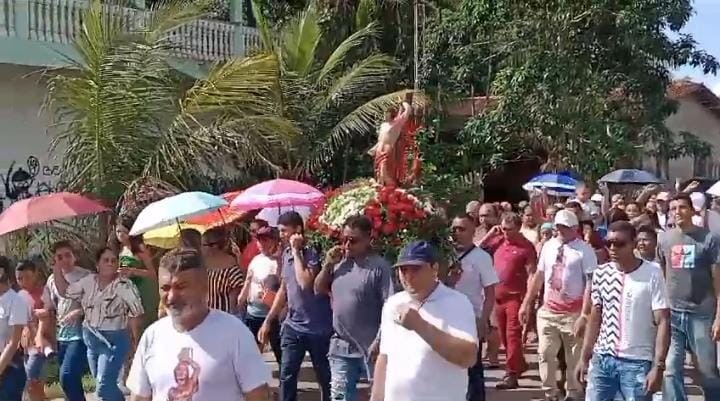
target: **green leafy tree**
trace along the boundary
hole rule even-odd
[[[54,75],[49,81],[49,105],[55,119],[57,133],[53,140],[53,148],[63,152],[63,170],[70,189],[94,192],[110,200],[117,200],[127,183],[142,175],[155,176],[183,186],[199,171],[232,174],[252,165],[278,169],[273,159],[281,144],[298,133],[295,124],[279,115],[276,106],[278,65],[274,57],[265,54],[232,60],[216,65],[205,79],[192,82],[175,71],[169,63],[173,55],[175,38],[168,34],[171,30],[203,15],[202,10],[185,2],[167,4],[154,9],[145,27],[132,26],[105,12],[99,2],[94,2],[83,18],[83,27],[74,45],[79,57],[71,61],[77,69],[75,73]]]
[[[485,136],[494,135],[524,143],[527,149],[541,149],[550,156],[546,168],[574,168],[593,179],[615,167],[632,165],[644,149],[663,140],[660,128],[674,107],[665,94],[670,81],[670,70],[683,65],[691,65],[715,73],[719,65],[714,58],[698,48],[690,35],[681,32],[693,12],[690,0],[644,0],[629,2],[582,0],[570,2],[559,0],[534,0],[522,2],[499,0],[461,1],[455,11],[439,13],[428,30],[429,45],[425,57],[428,65],[439,65],[436,70],[429,69],[426,82],[463,97],[472,94],[493,96],[498,104],[471,120],[481,119],[475,134]]]
[[[328,51],[320,51],[321,44],[330,39],[321,27],[319,11],[312,5],[284,25],[274,29],[270,20],[256,10],[256,17],[266,51],[262,53],[276,60],[279,66],[276,85],[280,88],[276,102],[277,108],[284,117],[297,123],[300,133],[287,143],[283,164],[287,175],[299,177],[309,174],[321,173],[335,159],[344,152],[352,137],[374,138],[377,125],[386,109],[399,103],[406,91],[387,93],[389,81],[398,65],[393,57],[370,49],[365,45],[379,35],[379,25],[373,22],[359,28],[341,40],[338,45]],[[260,11],[260,7],[256,2],[255,9]]]

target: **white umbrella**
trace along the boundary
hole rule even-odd
[[[720,181],[718,181],[709,188],[706,192],[708,194],[714,197],[720,197]]]
[[[286,212],[290,211],[294,211],[298,213],[303,219],[305,223],[312,212],[313,208],[308,206],[284,206],[279,208],[277,207],[264,208],[257,214],[256,218],[262,220],[267,221],[270,226],[276,227],[279,216]]]

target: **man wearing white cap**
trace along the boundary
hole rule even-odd
[[[660,227],[664,230],[668,228],[668,222],[669,224],[668,216],[670,196],[668,192],[661,192],[656,195],[657,214]]]
[[[519,312],[521,321],[524,325],[528,321],[530,312],[540,289],[544,284],[544,296],[543,305],[537,313],[537,327],[539,338],[538,352],[539,356],[539,370],[546,401],[559,401],[560,391],[557,386],[556,375],[558,364],[557,355],[562,345],[564,349],[567,366],[566,401],[583,399],[581,385],[572,374],[578,361],[580,348],[582,341],[580,337],[587,317],[583,312],[590,309],[590,305],[584,305],[585,295],[590,289],[590,278],[597,265],[597,258],[591,246],[579,238],[578,229],[579,221],[575,214],[567,210],[559,210],[554,221],[558,236],[551,239],[544,245],[539,256],[537,269]]]

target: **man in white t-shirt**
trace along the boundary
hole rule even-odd
[[[237,318],[221,311],[209,309],[207,305],[207,273],[200,254],[196,249],[176,249],[163,256],[159,267],[158,276],[162,302],[167,307],[168,315],[149,326],[143,334],[138,346],[126,385],[132,392],[132,401],[208,401],[229,400],[266,401],[269,397],[268,383],[271,378],[270,369],[264,361],[249,329]]]
[[[372,390],[371,401],[456,401],[465,399],[468,380],[467,369],[476,364],[478,349],[477,328],[473,308],[467,297],[437,281],[438,257],[437,252],[432,245],[424,241],[416,241],[403,248],[396,264],[404,290],[390,297],[384,305],[381,321],[380,353],[375,366],[375,377]]]
[[[474,234],[477,226],[471,216],[464,214],[455,217],[451,224],[452,236],[455,247],[456,256],[459,261],[459,268],[452,269],[447,280],[447,285],[467,296],[471,303],[475,312],[476,322],[478,329],[478,338],[482,341],[487,329],[487,322],[495,304],[495,286],[499,281],[498,276],[494,268],[492,259],[488,253],[474,244]],[[477,363],[468,372],[469,385],[468,390],[468,401],[485,401],[485,390],[484,375],[481,354],[479,353]]]
[[[607,241],[612,262],[600,266],[593,274],[591,295],[592,305],[587,332],[585,336],[580,360],[575,373],[578,380],[584,380],[588,365],[592,364],[587,379],[587,401],[613,400],[618,390],[626,400],[650,401],[653,394],[661,389],[666,358],[670,342],[670,310],[665,281],[661,270],[658,265],[635,257],[634,250],[636,231],[629,222],[620,221],[610,224]]]
[[[520,309],[521,323],[526,324],[540,289],[544,286],[544,298],[542,307],[537,312],[539,371],[546,400],[559,400],[560,394],[556,379],[558,364],[557,353],[563,348],[567,366],[566,401],[578,401],[582,399],[583,388],[573,374],[580,354],[581,338],[586,320],[581,314],[585,308],[588,312],[590,304],[584,305],[585,296],[590,290],[589,278],[597,266],[596,254],[590,245],[579,239],[578,227],[579,223],[577,216],[568,210],[559,210],[554,220],[557,236],[544,245],[539,256],[537,270],[533,277],[527,294]]]
[[[20,342],[23,331],[30,319],[30,306],[21,295],[11,288],[13,273],[8,259],[0,256],[0,400],[7,401],[21,401],[26,381],[26,374],[23,362],[23,356],[20,350]]]

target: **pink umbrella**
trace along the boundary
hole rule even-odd
[[[39,224],[55,220],[98,213],[110,210],[100,203],[94,200],[75,193],[61,192],[47,195],[37,196],[20,201],[13,204],[0,215],[0,235],[24,228],[35,224]]]
[[[267,208],[272,207],[295,206],[312,206],[316,205],[323,200],[324,194],[317,189],[309,185],[296,181],[284,179],[275,179],[251,186],[235,198],[231,203],[231,207],[243,210],[250,210]]]

